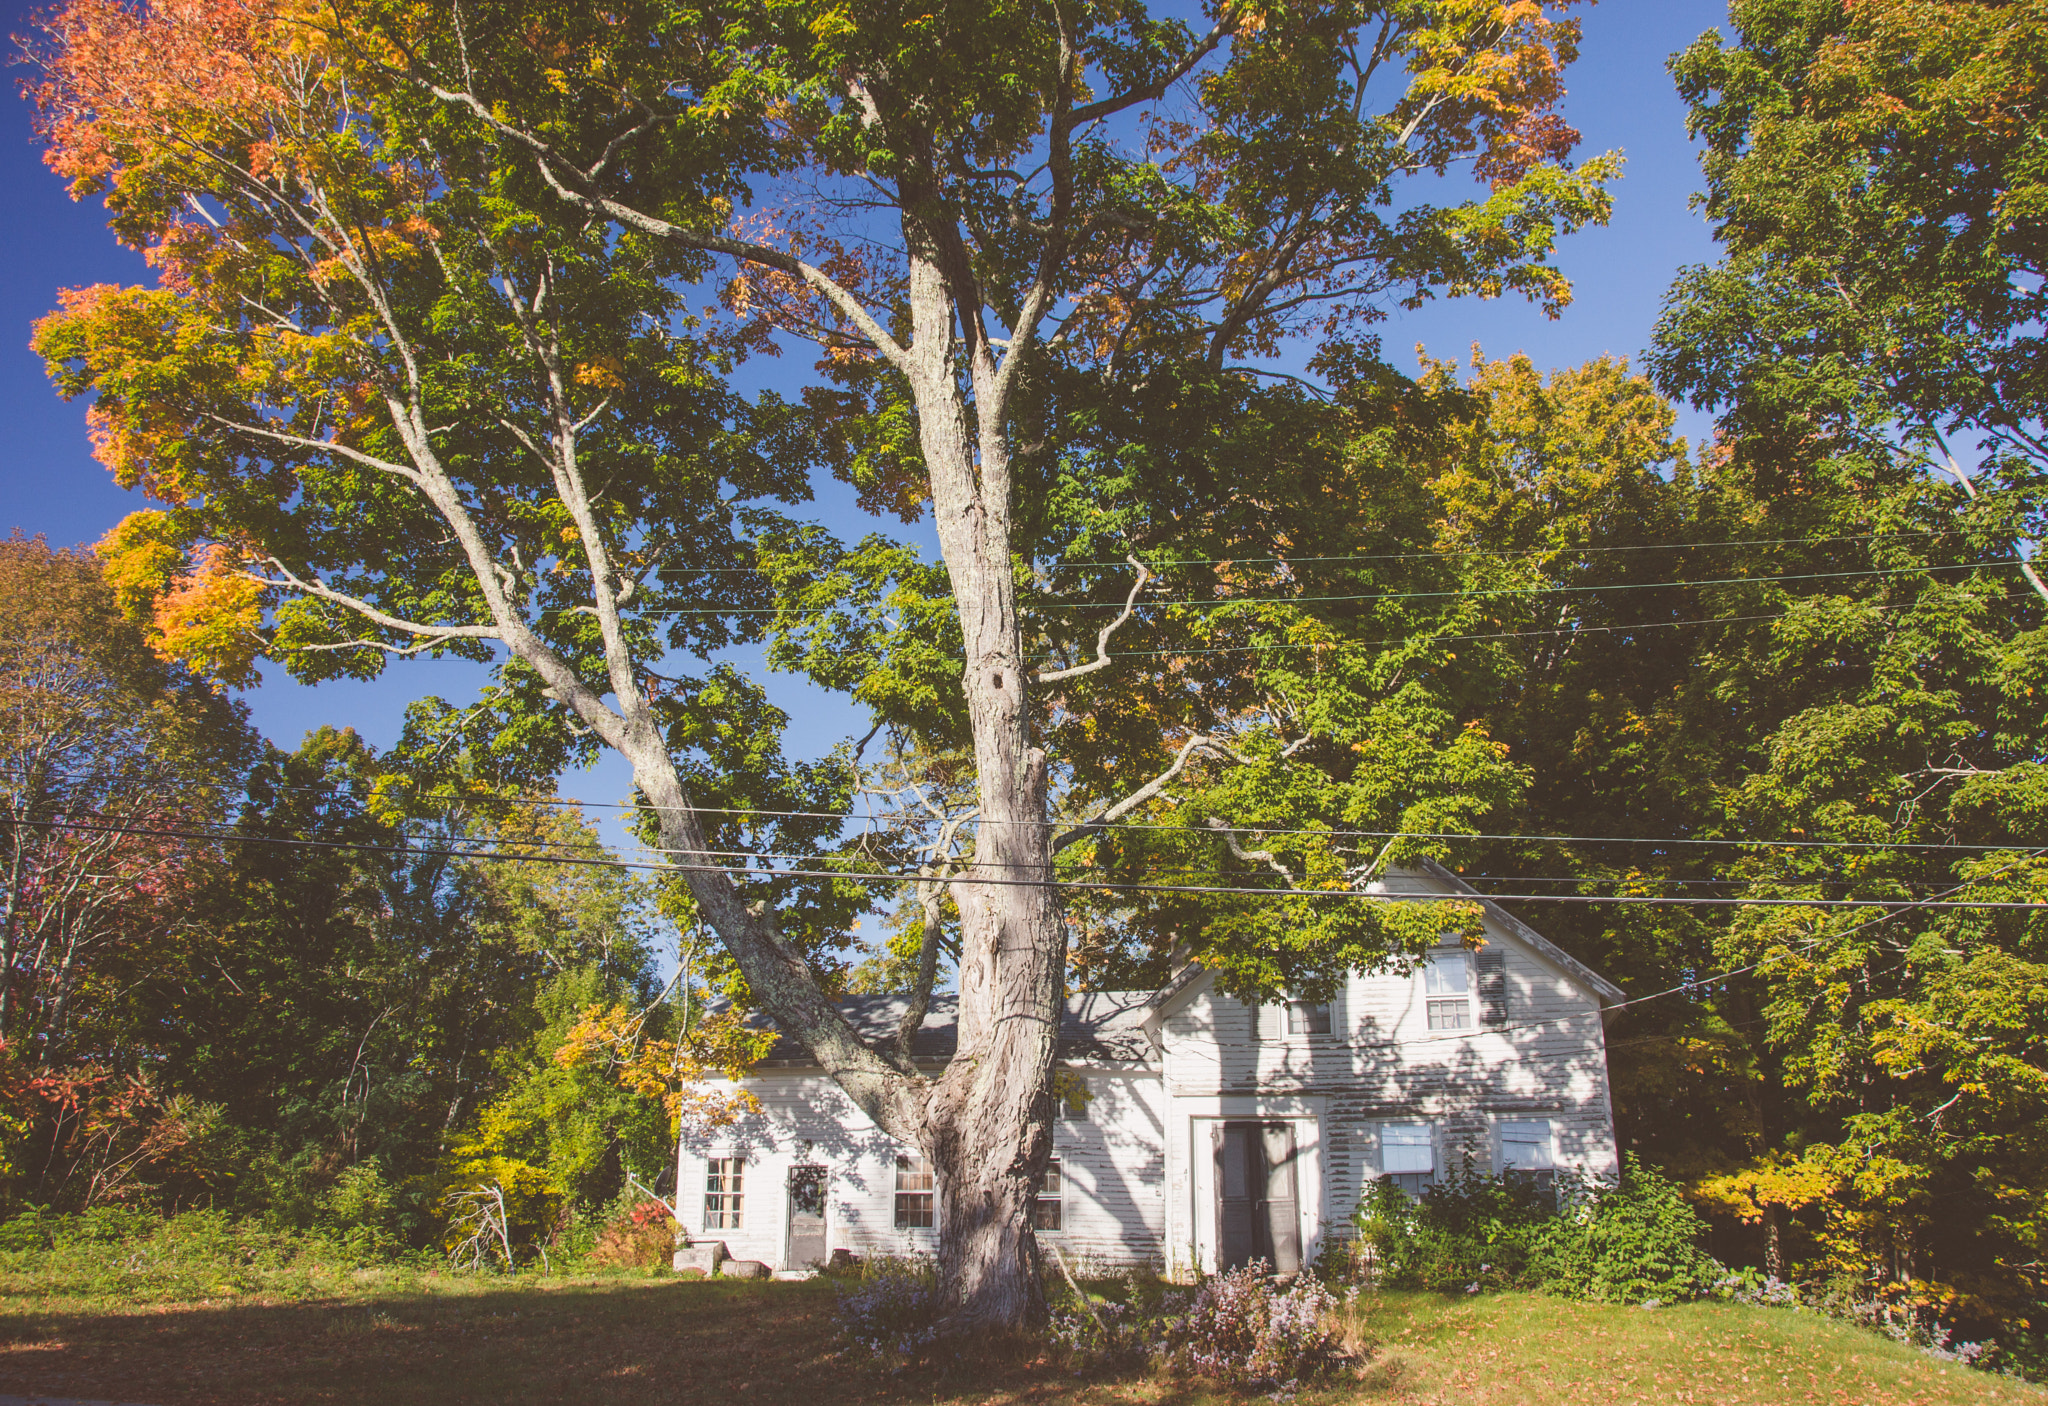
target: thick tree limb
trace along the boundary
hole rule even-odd
[[[556,195],[586,212],[654,236],[770,268],[800,280],[829,301],[837,311],[855,325],[898,370],[907,370],[907,352],[847,289],[811,264],[773,247],[723,235],[694,230],[654,216],[600,193],[591,172],[578,168],[545,139],[499,117],[474,92],[453,90],[429,83],[423,85],[437,100],[467,109],[498,135],[533,153],[539,173]]]
[[[1979,500],[1979,491],[1970,475],[1962,468],[1953,453],[1937,433],[1936,438],[1942,450],[1946,471],[1956,480],[1971,501]],[[2044,601],[2048,601],[2048,586],[2027,559],[2016,555],[2019,569],[2032,588]]]

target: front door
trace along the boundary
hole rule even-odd
[[[1301,1270],[1301,1255],[1295,1149],[1291,1123],[1279,1122],[1226,1122],[1216,1125],[1214,1136],[1218,1269],[1225,1270],[1263,1259],[1277,1275],[1294,1275]]]
[[[785,1268],[795,1270],[811,1268],[827,1260],[826,1225],[826,1167],[814,1165],[796,1165],[790,1169],[788,1199],[789,1208]]]

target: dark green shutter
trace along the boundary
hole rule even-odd
[[[1508,990],[1506,978],[1504,953],[1497,951],[1481,951],[1476,956],[1478,993],[1481,1012],[1481,1023],[1485,1025],[1506,1025],[1509,1020]]]

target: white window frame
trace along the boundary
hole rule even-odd
[[[1436,1126],[1428,1121],[1382,1122],[1378,1128],[1380,1175],[1391,1179],[1410,1196],[1419,1195],[1423,1188],[1435,1184],[1437,1172]],[[1426,1166],[1408,1165],[1425,1159],[1414,1156],[1417,1151],[1426,1154]],[[1396,1148],[1402,1149],[1401,1156],[1393,1155]]]
[[[1461,947],[1456,949],[1438,949],[1430,954],[1418,972],[1427,1027],[1433,1032],[1473,1031],[1477,1028],[1474,1005],[1475,983],[1470,952]],[[1439,972],[1448,972],[1454,962],[1462,980],[1462,990],[1431,990]]]
[[[892,1199],[893,1225],[896,1230],[925,1231],[935,1228],[937,1208],[935,1172],[929,1159],[916,1152],[897,1153],[894,1163],[894,1194]],[[923,1213],[923,1224],[914,1224],[919,1208]],[[917,1198],[922,1200],[921,1209],[916,1203]]]
[[[746,1159],[736,1153],[706,1155],[705,1163],[704,1198],[702,1219],[704,1230],[741,1230],[744,1226],[745,1170]]]
[[[1336,1029],[1335,1000],[1314,1001],[1291,999],[1285,1003],[1286,1032],[1292,1036],[1326,1036],[1334,1034]],[[1316,1012],[1320,1012],[1322,1029],[1313,1029]]]
[[[1555,1125],[1549,1119],[1503,1119],[1496,1125],[1497,1168],[1502,1171],[1513,1170],[1542,1174],[1557,1171]],[[1534,1156],[1530,1162],[1510,1161],[1508,1149],[1512,1146],[1534,1148]]]
[[[1058,1155],[1049,1159],[1045,1171],[1038,1180],[1034,1190],[1033,1224],[1035,1233],[1059,1234],[1065,1232],[1064,1193],[1066,1182],[1062,1160]],[[1044,1209],[1049,1205],[1052,1209],[1053,1225],[1042,1224]]]

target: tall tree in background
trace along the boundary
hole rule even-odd
[[[1673,62],[1706,151],[1707,209],[1728,252],[1720,264],[1686,271],[1670,294],[1651,364],[1661,386],[1720,412],[1724,444],[1699,477],[1728,534],[1760,540],[1730,575],[1785,575],[1792,600],[1776,623],[1699,661],[1710,707],[1678,713],[1713,789],[1707,830],[1754,846],[1717,874],[1749,896],[2036,901],[2044,891],[2044,606],[2048,589],[2029,560],[2046,505],[2042,315],[2042,85],[2048,78],[2048,10],[2037,4],[1807,1],[1732,5],[1733,44],[1711,33]],[[1723,1176],[1700,1185],[1720,1206],[1764,1225],[1773,1269],[1844,1273],[2024,1341],[2047,1253],[2048,1054],[2039,1013],[2048,982],[2048,935],[2037,912],[1905,910],[1881,917],[1788,908],[1746,910],[1713,937],[1717,964],[1738,978],[1698,1000],[1754,1044],[1753,1098]],[[1731,581],[1725,595],[1757,599],[1757,588]]]
[[[185,666],[160,659],[123,615],[95,557],[16,536],[0,543],[0,892],[0,1039],[42,1065],[107,1056],[107,1034],[77,1020],[80,992],[100,977],[119,946],[146,945],[178,921],[180,903],[211,848],[186,836],[220,818],[256,744],[239,705],[227,702]]]
[[[1049,753],[1073,681],[1110,673],[1117,607],[1173,560],[1178,481],[1122,476],[1084,434],[1103,408],[1143,398],[1163,417],[1184,384],[1197,431],[1242,398],[1246,357],[1371,321],[1382,299],[1518,291],[1555,310],[1569,287],[1548,259],[1557,234],[1605,216],[1612,161],[1567,165],[1576,136],[1553,112],[1577,29],[1531,1],[1216,7],[1198,31],[1127,6],[803,7],[678,13],[661,6],[375,6],[280,22],[230,0],[133,9],[77,0],[53,19],[41,102],[54,165],[82,190],[106,190],[118,230],[165,270],[161,289],[77,292],[38,335],[67,393],[92,390],[103,458],[177,508],[148,547],[209,548],[182,578],[246,630],[221,632],[317,678],[432,649],[506,660],[483,719],[516,722],[528,769],[601,744],[626,757],[667,850],[758,1001],[889,1132],[930,1152],[940,1172],[942,1282],[953,1325],[1022,1323],[1040,1309],[1028,1207],[1048,1149],[1047,1102],[1067,939],[1050,873],[1056,851],[1140,810],[1193,757],[1222,766],[1357,746],[1359,721],[1240,699],[1231,741],[1182,723],[1121,795],[1079,787],[1060,835],[1060,788],[1075,762]],[[777,891],[725,857],[763,834],[800,853],[831,834],[827,822],[739,823],[718,807],[836,809],[846,779],[782,767],[758,690],[725,670],[680,676],[668,655],[703,657],[744,635],[767,598],[756,543],[789,604],[880,639],[883,666],[847,679],[903,727],[972,758],[976,839],[951,895],[960,916],[960,1056],[939,1081],[857,1038],[803,958],[833,936],[796,930]],[[822,449],[876,502],[935,514],[944,575],[877,547],[844,562],[831,542],[786,526],[760,500],[801,498]],[[720,381],[732,355],[795,332],[826,343],[825,378],[803,406],[735,400]],[[1329,938],[1344,964],[1379,961],[1433,939],[1438,923],[1356,905]],[[685,296],[722,263],[729,319],[694,335]],[[1410,184],[1471,160],[1484,189],[1436,206]],[[1349,888],[1348,862],[1279,864],[1288,888]],[[244,579],[275,593],[260,631],[231,592]],[[1256,479],[1214,487],[1247,514],[1260,496]],[[1332,345],[1335,362],[1371,362],[1369,345]],[[1247,990],[1286,975],[1247,970]],[[1267,556],[1291,547],[1270,523]]]
[[[2041,481],[2048,472],[2048,347],[2041,330],[2048,303],[2048,172],[2040,152],[2048,124],[2037,98],[2048,51],[2048,6],[1956,0],[1803,0],[1793,4],[1734,3],[1737,43],[1725,48],[1713,32],[1674,59],[1673,70],[1705,149],[1706,209],[1728,254],[1720,264],[1686,270],[1672,290],[1658,334],[1654,369],[1667,391],[1718,411],[1744,454],[1818,464],[1910,462],[1944,475],[1972,507],[1971,525],[2033,543],[2041,534]],[[2016,569],[2045,600],[2048,586],[2028,562]]]

